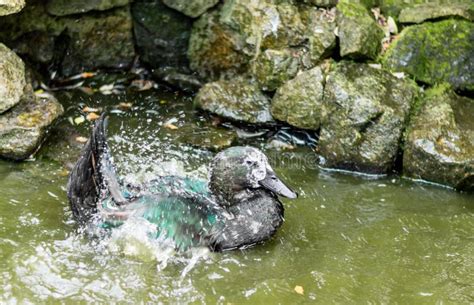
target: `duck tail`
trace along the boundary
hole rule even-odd
[[[106,138],[107,119],[104,112],[96,122],[92,130],[90,138],[82,150],[81,155],[70,174],[67,189],[67,193],[74,217],[80,222],[85,222],[91,218],[99,210],[97,205],[100,199],[110,194],[117,203],[125,201],[121,193],[120,187],[111,158]]]

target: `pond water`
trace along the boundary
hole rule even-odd
[[[417,183],[394,176],[376,179],[322,170],[315,166],[316,158],[308,147],[281,152],[267,145],[269,139],[239,140],[263,148],[280,176],[301,195],[297,200],[283,200],[285,208],[285,224],[269,242],[243,251],[212,253],[200,248],[186,255],[174,253],[146,238],[146,226],[131,224],[104,240],[89,239],[77,231],[66,198],[67,167],[74,161],[79,144],[74,142],[77,135],[88,136],[88,122],[73,127],[68,119],[78,117],[83,106],[95,107],[107,105],[110,111],[109,142],[120,174],[130,181],[145,180],[159,173],[175,173],[205,178],[212,152],[184,144],[184,136],[211,128],[204,118],[193,112],[190,100],[172,92],[148,91],[142,94],[89,96],[73,92],[60,93],[60,97],[67,109],[67,113],[35,159],[20,163],[0,161],[0,292],[0,303],[40,303],[115,302],[135,304],[142,302],[156,303],[263,304],[351,304],[374,303],[425,304],[469,304],[474,302],[474,197],[437,186]],[[133,103],[132,108],[121,111],[112,106],[121,103]]]

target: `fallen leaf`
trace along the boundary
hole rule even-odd
[[[76,141],[80,143],[86,143],[88,140],[88,138],[81,136],[79,136],[75,138]]]
[[[163,126],[166,128],[173,130],[175,130],[179,128],[175,125],[171,123],[165,123]]]
[[[96,75],[96,73],[92,72],[83,72],[81,75],[82,78],[90,78]]]
[[[87,114],[86,119],[89,121],[93,121],[98,119],[99,117],[100,119],[100,115],[99,115],[94,112],[91,112]]]
[[[133,104],[129,102],[120,102],[117,107],[121,109],[126,110],[132,108]]]
[[[100,112],[100,109],[96,108],[92,108],[92,107],[85,106],[82,110],[84,112]]]
[[[83,86],[79,87],[77,89],[88,95],[93,95],[95,91],[94,90],[94,89],[90,87],[86,87]]]
[[[138,79],[132,81],[131,86],[134,87],[138,88],[138,91],[143,91],[148,90],[154,87],[155,83],[153,81],[149,80],[142,80]]]
[[[113,82],[112,84],[102,85],[99,89],[100,92],[105,95],[109,95],[113,93],[112,91],[114,87],[114,86]]]
[[[387,26],[391,34],[398,34],[398,28],[396,23],[394,19],[390,16],[389,16],[387,20]]]
[[[80,116],[75,118],[74,117],[74,122],[77,126],[78,125],[82,124],[85,120],[86,119],[82,116]]]
[[[297,294],[304,295],[304,288],[302,286],[296,285],[294,289],[294,290]]]

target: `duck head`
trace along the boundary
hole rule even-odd
[[[264,189],[278,195],[289,198],[296,198],[297,194],[288,187],[278,178],[268,162],[268,159],[262,151],[253,147],[236,146],[227,149],[217,154],[212,163],[210,178],[210,189],[223,205],[230,206],[239,202],[246,195],[257,189]]]

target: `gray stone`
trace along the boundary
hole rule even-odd
[[[300,73],[293,79],[288,81],[277,90],[272,100],[271,112],[274,118],[288,123],[298,128],[311,129],[316,130],[320,128],[321,121],[325,115],[325,106],[323,103],[323,94],[325,78],[321,67],[317,67]]]
[[[25,79],[25,69],[23,61],[12,51],[0,42],[0,114],[6,111],[20,102],[20,99],[23,94],[26,82]]]
[[[190,17],[196,18],[201,15],[209,9],[217,4],[220,0],[163,0],[163,3],[172,8]]]
[[[391,44],[384,58],[384,66],[391,70],[405,72],[410,74],[418,80],[433,85],[438,83],[447,82],[457,89],[468,90],[474,90],[474,23],[463,20],[446,20],[434,23],[426,23],[405,28],[401,33],[399,38]]]
[[[257,85],[241,79],[237,79],[230,81],[222,80],[206,84],[200,89],[194,100],[194,104],[200,108],[230,120],[254,124],[266,124],[274,122],[270,112],[270,99],[262,93]]]
[[[384,32],[378,25],[367,9],[363,5],[353,2],[347,1],[340,1],[337,7],[337,16],[338,32],[340,44],[340,55],[343,57],[376,59],[381,50],[382,40],[384,37]]]
[[[306,32],[306,36],[308,39],[308,45],[310,57],[313,64],[317,64],[323,59],[330,56],[336,45],[336,38],[335,31],[336,27],[335,12],[334,10],[324,12],[312,7],[303,11],[303,18],[302,18],[307,25]]]
[[[37,97],[31,94],[27,94],[23,96],[22,101],[8,112],[4,114],[0,115],[0,157],[16,160],[22,160],[27,158],[37,150],[41,144],[46,134],[47,129],[63,112],[63,108],[53,96],[41,97]]]
[[[323,159],[322,165],[326,167],[343,169],[375,174],[382,174],[390,172],[393,168],[399,149],[403,132],[406,126],[411,106],[418,92],[418,87],[412,82],[399,79],[387,71],[373,68],[367,65],[347,62],[341,62],[327,75],[324,96],[327,112],[326,117],[322,123],[318,150]]]
[[[46,7],[47,12],[52,15],[59,16],[63,16],[76,14],[80,14],[95,10],[102,11],[110,9],[116,7],[124,6],[128,4],[130,0],[48,0]]]
[[[447,86],[440,86],[426,91],[423,105],[413,119],[408,129],[403,160],[404,174],[410,177],[426,180],[450,186],[460,190],[474,190],[474,121],[472,117],[474,113],[474,100],[458,96]]]
[[[445,17],[461,17],[473,21],[474,19],[474,5],[467,3],[446,3],[442,5],[435,3],[424,3],[402,9],[397,20],[402,23],[421,23],[427,20],[440,18]]]
[[[8,15],[16,13],[22,10],[25,5],[25,0],[0,0],[0,16]]]
[[[252,74],[255,75],[258,82],[263,90],[268,91],[273,91],[275,90],[286,81],[294,77],[298,71],[299,67],[299,60],[296,54],[293,53],[292,50],[287,49],[281,50],[275,50],[269,49],[261,53],[254,64],[252,68],[253,69]]]
[[[158,70],[156,75],[162,78],[173,78],[168,72],[173,73],[188,74],[190,73],[187,55],[188,45],[192,23],[191,19],[157,1],[153,2],[145,1],[135,1],[132,6],[132,13],[133,17],[135,38],[138,52],[142,60],[153,68]]]

